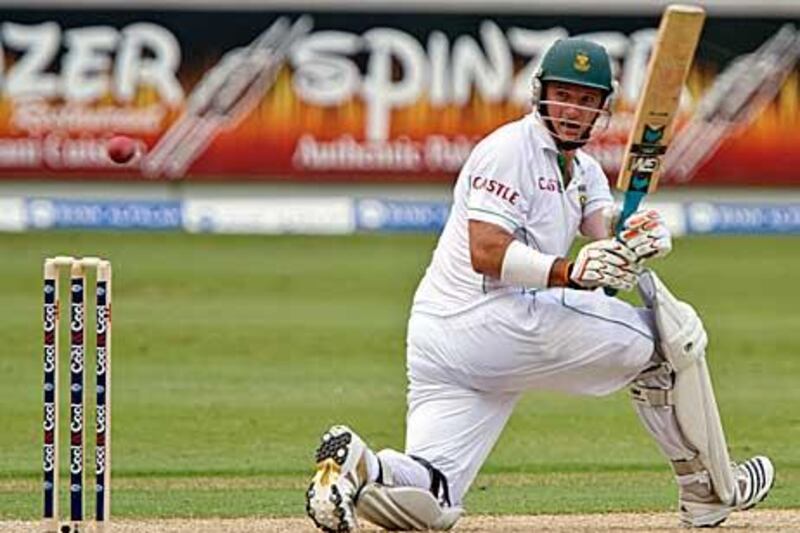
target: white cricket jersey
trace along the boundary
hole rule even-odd
[[[472,268],[469,249],[468,220],[484,221],[503,227],[522,242],[545,254],[566,256],[584,216],[613,203],[606,177],[597,161],[581,150],[576,150],[572,165],[572,178],[565,191],[558,163],[558,152],[552,137],[534,113],[500,127],[477,144],[462,168],[454,188],[454,199],[450,214],[429,266],[416,292],[412,311],[447,316],[461,312],[498,294],[525,288],[511,286],[475,272]]]

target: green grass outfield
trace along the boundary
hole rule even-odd
[[[113,442],[113,513],[122,517],[275,516],[300,515],[317,437],[331,422],[351,423],[375,447],[402,448],[404,428],[404,331],[410,299],[436,241],[433,235],[330,237],[253,237],[120,233],[37,233],[0,235],[0,347],[0,519],[35,519],[41,509],[41,261],[48,254],[105,255],[114,263]],[[658,269],[671,286],[700,310],[711,336],[710,363],[734,457],[768,453],[778,465],[778,482],[767,504],[773,507],[800,507],[800,289],[796,272],[800,257],[800,238],[682,238]],[[625,392],[601,399],[535,393],[525,396],[466,501],[472,513],[564,513],[624,510],[673,510],[676,495],[666,463],[637,421]],[[66,492],[66,396],[62,396],[62,497]]]

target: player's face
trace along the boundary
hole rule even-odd
[[[548,117],[560,138],[567,141],[580,140],[591,127],[601,110],[603,102],[603,92],[599,89],[558,82],[547,82],[545,86],[544,102],[547,107]]]

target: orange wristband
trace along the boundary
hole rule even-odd
[[[548,287],[566,287],[570,285],[570,277],[569,279],[572,263],[568,260],[564,258],[559,258],[554,261],[548,279]]]

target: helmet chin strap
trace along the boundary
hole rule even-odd
[[[582,147],[589,141],[592,128],[594,127],[595,118],[583,134],[581,138],[576,140],[565,140],[560,137],[550,117],[544,113],[544,104],[538,104],[538,112],[548,130],[549,130],[556,146],[561,151],[571,151]]]
[[[588,141],[588,136],[584,134],[584,137],[578,140],[572,141],[568,141],[562,140],[557,137],[554,137],[554,141],[558,149],[562,151],[571,151],[583,147]]]

